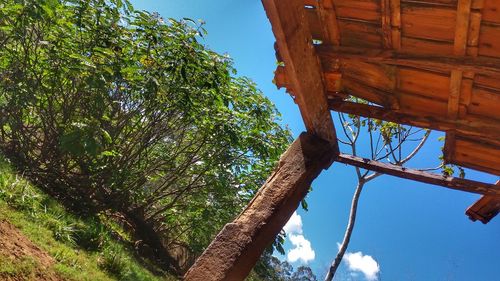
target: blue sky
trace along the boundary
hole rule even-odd
[[[478,199],[477,195],[454,191],[388,176],[383,176],[367,184],[361,196],[357,224],[348,250],[350,259],[344,261],[336,280],[448,280],[481,281],[500,280],[500,216],[486,225],[470,221],[464,214],[466,208]],[[135,8],[159,12],[162,17],[201,19],[206,22],[207,36],[202,42],[219,53],[228,53],[234,60],[239,75],[247,76],[254,80],[262,91],[272,100],[283,115],[283,122],[288,125],[296,136],[305,129],[297,107],[283,90],[278,91],[272,83],[275,68],[274,37],[260,0],[233,1],[229,0],[174,0],[132,0]],[[343,237],[352,195],[356,182],[354,169],[336,162],[313,183],[314,190],[308,197],[309,211],[298,210],[295,218],[295,243],[304,246],[309,242],[315,256],[308,263],[321,280],[337,251],[337,244]],[[437,142],[438,133],[433,133],[431,140],[421,152],[419,158],[410,164],[416,167],[428,167],[430,163],[434,163],[442,143]],[[494,183],[499,178],[469,171],[467,177]],[[300,249],[292,253],[292,259],[298,254],[311,259],[311,251]],[[375,277],[370,275],[373,270],[373,260],[381,271]],[[295,247],[288,239],[286,246],[288,253]],[[299,259],[292,265],[299,266],[303,261]],[[297,223],[300,216],[301,226]]]

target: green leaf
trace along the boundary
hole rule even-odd
[[[308,204],[306,200],[307,199],[303,199],[302,201],[301,199],[301,207],[306,211],[308,211]]]
[[[101,129],[102,133],[104,139],[107,144],[111,144],[113,141],[111,136],[105,129]]]

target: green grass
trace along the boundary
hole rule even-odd
[[[11,259],[0,254],[0,277],[4,276],[7,277],[22,277],[22,279],[30,279],[34,278],[34,274],[38,266],[37,261],[32,258],[27,256],[22,258],[20,261],[14,261]]]
[[[69,280],[135,280],[139,281],[172,280],[177,280],[167,275],[159,277],[153,274],[140,264],[131,251],[122,244],[111,238],[110,227],[116,232],[119,227],[108,222],[105,226],[103,218],[79,218],[68,213],[61,205],[20,176],[14,173],[9,163],[0,156],[0,220],[5,219],[17,227],[27,238],[54,258],[55,262],[51,269],[60,277]],[[31,274],[36,271],[37,264],[35,259],[27,257],[20,261],[13,261],[7,257],[0,255],[0,276],[20,277],[24,280],[31,280]]]

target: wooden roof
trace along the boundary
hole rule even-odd
[[[445,159],[451,163],[500,176],[500,0],[429,0],[425,1],[403,0],[303,0],[295,1],[263,0],[277,40],[277,57],[284,65],[277,68],[275,81],[279,87],[285,87],[295,98],[300,108],[307,128],[329,140],[335,138],[328,109],[446,132]],[[349,95],[364,99],[376,105],[357,104],[344,100]]]
[[[305,195],[313,179],[334,160],[383,173],[458,190],[482,194],[482,198],[467,209],[466,214],[472,219],[487,223],[500,212],[500,183],[491,184],[429,173],[340,153],[330,110],[342,112],[437,130],[446,131],[445,158],[449,162],[500,176],[500,0],[262,0],[276,39],[277,57],[280,63],[275,74],[275,82],[280,87],[286,87],[298,105],[308,132],[301,135],[282,157],[276,169],[246,208],[232,223],[226,225],[185,276],[185,280],[243,280],[264,250],[275,238]],[[346,100],[350,95],[372,102],[367,105]]]

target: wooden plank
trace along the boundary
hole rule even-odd
[[[365,83],[367,81],[362,81],[358,80],[354,77],[349,75],[344,75],[342,79],[342,87],[346,93],[373,103],[387,107],[392,108],[399,108],[398,100],[395,93],[390,91],[386,91],[373,87],[371,87]],[[364,76],[357,76],[358,78]]]
[[[449,56],[425,54],[426,55],[403,52],[398,52],[389,50],[366,48],[348,47],[325,45],[320,45],[315,47],[318,55],[322,62],[324,68],[328,68],[330,64],[334,64],[337,59],[347,59],[367,62],[402,66],[406,66],[423,69],[439,69],[445,71],[449,71],[456,70],[473,72],[500,78],[500,59],[494,58],[476,57],[478,58],[470,57]]]
[[[445,102],[447,102],[450,89],[450,78],[449,76],[433,72],[411,68],[400,67],[398,70],[399,84],[399,90],[409,93],[422,95]]]
[[[479,10],[484,8],[484,1],[486,0],[473,0],[471,5],[471,9],[474,9]]]
[[[455,35],[454,44],[454,56],[464,56],[466,53],[468,36],[469,26],[469,21],[471,9],[471,0],[459,0],[457,6]],[[458,118],[460,97],[462,86],[463,71],[457,70],[451,70],[450,87],[450,92],[448,102],[448,117],[454,119]]]
[[[454,42],[454,55],[459,56],[464,56],[466,51],[468,37],[469,25],[469,21],[471,10],[471,0],[459,0],[457,8],[456,19],[455,35]]]
[[[327,43],[335,45],[340,45],[340,33],[337,21],[336,12],[335,8],[333,4],[333,0],[323,0],[318,2],[318,10],[320,19],[322,23],[324,36],[324,43]]]
[[[453,119],[459,118],[458,117],[459,107],[460,95],[462,86],[461,84],[463,75],[462,71],[453,70],[451,73],[450,84],[450,89],[448,103],[448,118]]]
[[[307,21],[312,39],[316,40],[320,40],[322,41],[325,39],[323,31],[324,30],[324,26],[322,24],[321,20],[320,20],[317,8],[306,8],[304,9],[307,20]]]
[[[380,10],[378,1],[368,1],[346,0],[335,0],[335,5],[337,12],[337,16],[341,18],[345,18],[362,20],[377,23],[380,21]]]
[[[474,11],[475,12],[471,12],[470,17],[469,29],[468,33],[467,46],[467,55],[475,57],[479,54],[478,53],[479,47],[478,49],[480,31],[481,25],[482,15],[480,12]]]
[[[404,5],[401,10],[402,26],[402,35],[415,38],[428,39],[436,41],[453,42],[455,30],[456,11],[451,9],[445,8],[426,6]]]
[[[498,4],[499,4],[498,0],[482,0],[484,1],[482,9],[484,22],[485,21],[487,21],[496,23],[500,23],[500,9],[498,8]]]
[[[379,25],[375,25],[369,22],[365,22],[359,21],[348,20],[344,18],[337,18],[340,32],[340,40],[342,46],[357,46],[373,48],[382,48],[382,38],[380,34],[381,32]]]
[[[443,150],[443,155],[445,163],[450,164],[448,163],[453,163],[455,162],[456,142],[456,132],[452,130],[450,130],[446,132],[445,138],[445,142]]]
[[[391,0],[381,0],[381,19],[382,33],[383,47],[386,49],[393,49],[392,34],[391,17],[392,19],[391,10]]]
[[[500,58],[500,25],[489,25],[485,24],[484,19],[485,15],[483,13],[483,23],[480,29],[480,36],[478,54],[482,56],[488,56],[496,58]]]
[[[308,133],[303,133],[294,142],[283,155],[274,171],[246,208],[233,222],[226,225],[186,274],[184,280],[189,281],[227,281],[244,280],[259,258],[266,247],[270,245],[286,223],[307,193],[313,180],[320,174],[321,170],[328,167],[335,156],[336,152],[329,143]]]
[[[433,98],[423,95],[418,95],[406,93],[398,93],[400,105],[398,112],[405,113],[409,113],[420,116],[427,116],[433,118],[439,118],[443,119],[447,118],[447,102],[443,102],[437,99]]]
[[[404,51],[409,53],[437,55],[443,55],[447,56],[453,54],[453,44],[449,42],[441,42],[422,39],[414,38],[403,36],[401,39],[401,49]]]
[[[475,75],[474,78],[474,83],[476,87],[480,87],[495,91],[499,91],[500,93],[500,80],[496,77],[487,76],[483,75]]]
[[[461,92],[459,100],[458,118],[464,119],[467,115],[467,110],[471,102],[473,88],[474,84],[473,79],[465,78],[464,78],[461,83]]]
[[[500,196],[500,186],[466,179],[458,178],[431,173],[403,167],[387,163],[385,163],[369,159],[341,153],[336,159],[337,162],[355,166],[373,171],[398,177],[435,185],[457,190],[479,194],[484,194],[496,196]]]
[[[369,63],[359,61],[349,60],[341,60],[341,64],[340,69],[344,76],[349,76],[355,78],[357,78],[365,84],[371,87],[390,91],[395,89],[396,83],[396,70],[394,66],[390,66],[386,65]]]
[[[455,140],[455,152],[450,162],[451,163],[472,168],[496,175],[500,175],[500,149],[498,144],[492,144],[487,141],[482,141],[476,138],[466,138],[462,135],[457,134]],[[492,141],[497,141],[500,139],[495,139]]]
[[[474,88],[472,91],[472,95],[470,104],[468,108],[468,113],[483,116],[483,118],[488,119],[492,118],[498,122],[500,122],[500,92],[479,88]]]
[[[413,6],[432,7],[447,8],[445,7],[455,8],[457,4],[457,0],[401,0],[404,4]]]
[[[487,195],[483,196],[466,210],[466,215],[473,221],[480,220],[483,224],[487,224],[492,219],[500,212],[500,196],[493,196]],[[498,186],[500,185],[500,181],[497,181],[496,185]]]
[[[445,117],[422,115],[411,111],[407,112],[400,112],[390,109],[364,104],[343,101],[341,102],[331,100],[329,103],[330,109],[336,111],[348,114],[352,114],[406,125],[443,131],[456,130],[459,132],[470,135],[477,138],[477,140],[485,139],[486,140],[500,140],[500,126],[499,122],[494,121],[487,119],[481,119],[476,121],[460,120],[450,120]]]
[[[401,48],[401,5],[400,0],[390,0],[391,18],[392,47],[396,50],[400,50]]]
[[[262,0],[268,17],[271,22],[273,31],[277,41],[277,45],[285,66],[288,79],[292,85],[293,91],[300,109],[307,130],[336,145],[336,137],[332,119],[329,112],[326,97],[326,86],[323,80],[323,73],[317,57],[314,48],[308,24],[305,20],[306,16],[306,12],[302,1],[296,0],[283,1],[277,0]]]

